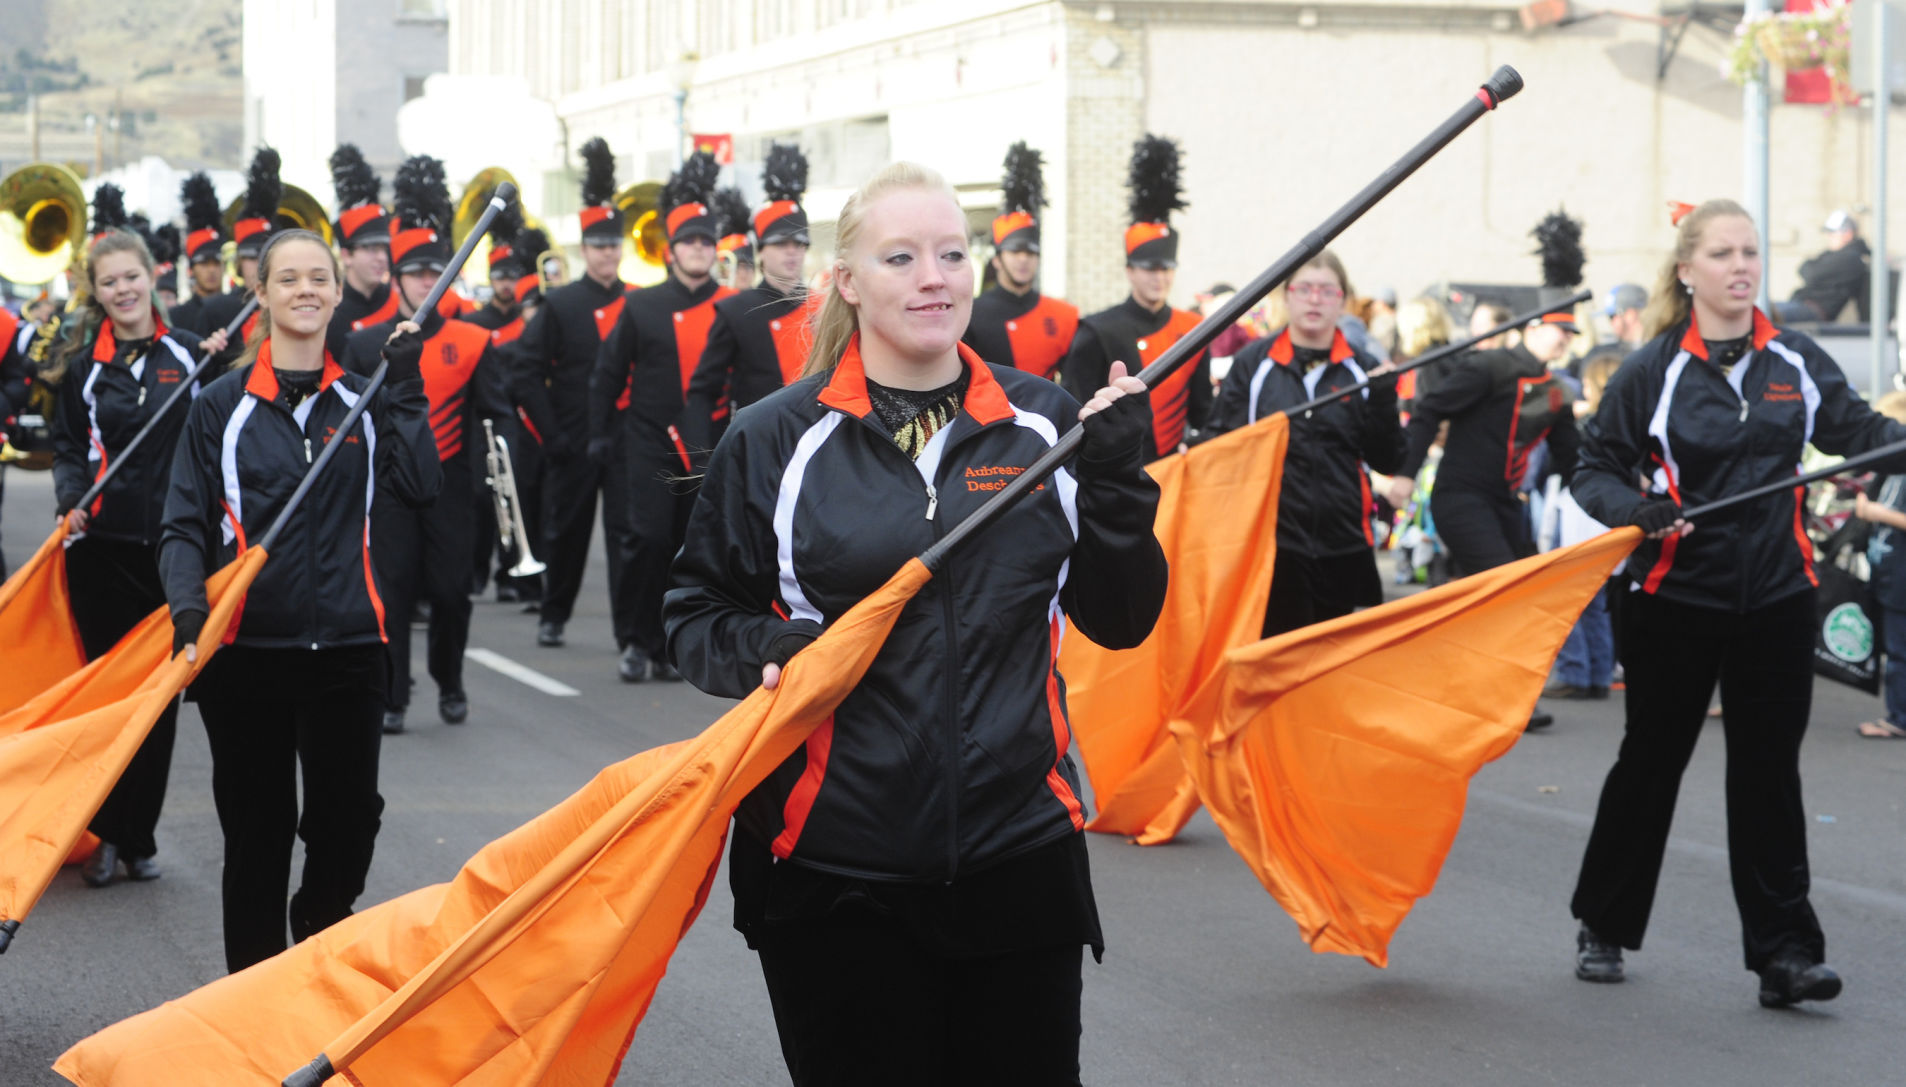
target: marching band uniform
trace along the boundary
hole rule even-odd
[[[602,346],[589,388],[589,439],[591,459],[602,465],[614,457],[624,465],[631,531],[624,550],[610,558],[621,566],[621,583],[611,602],[624,680],[680,678],[666,659],[661,610],[671,560],[680,549],[694,495],[686,480],[695,474],[695,462],[680,430],[689,380],[699,362],[715,316],[715,303],[734,294],[710,276],[698,287],[688,287],[674,268],[660,284],[628,293],[617,322]],[[705,152],[698,152],[671,181],[663,196],[669,246],[690,239],[718,240],[715,221],[706,203],[693,197],[708,194],[691,176],[703,157],[711,178],[715,165]]]
[[[1110,363],[1123,360],[1133,375],[1159,358],[1200,321],[1197,313],[1175,309],[1161,299],[1159,308],[1151,311],[1130,295],[1124,302],[1084,318],[1063,365],[1063,383],[1083,403],[1108,382]],[[1131,182],[1133,222],[1123,236],[1128,268],[1173,270],[1176,266],[1177,236],[1168,223],[1169,212],[1182,207],[1177,188],[1178,150],[1170,141],[1150,136],[1141,139],[1133,158]],[[1175,453],[1209,414],[1213,400],[1208,352],[1150,389],[1152,428],[1146,451],[1148,460]]]
[[[462,682],[463,657],[469,634],[474,484],[471,445],[481,448],[480,418],[501,419],[510,414],[501,368],[487,357],[491,337],[487,329],[432,312],[419,322],[424,338],[420,367],[443,484],[430,507],[411,507],[392,495],[381,496],[372,512],[371,554],[383,579],[391,670],[383,723],[385,733],[402,733],[410,689],[410,621],[418,598],[429,601],[428,669],[439,690],[439,714],[447,724],[463,724],[469,710]],[[391,242],[393,275],[424,269],[442,271],[452,257],[448,239],[450,204],[439,168],[433,181],[427,173],[434,160],[411,159],[399,173]],[[397,322],[392,320],[350,334],[343,368],[369,376]]]
[[[333,231],[340,248],[347,251],[363,246],[390,246],[391,226],[388,212],[379,202],[382,181],[375,175],[357,147],[343,143],[329,159],[339,207]],[[342,299],[334,311],[327,337],[327,348],[341,358],[348,338],[353,331],[391,320],[396,316],[389,278],[375,284],[369,293],[358,290],[347,274],[342,285]],[[377,319],[364,323],[376,313]]]
[[[213,186],[208,175],[198,171],[181,183],[181,196],[187,222],[187,231],[182,248],[189,266],[195,268],[204,264],[220,265],[223,240],[222,218]],[[167,317],[174,328],[200,333],[205,302],[217,295],[200,293],[194,278],[192,298],[175,305]]]
[[[523,228],[519,216],[502,227],[492,224],[492,243],[488,257],[493,296],[491,302],[463,319],[491,331],[490,352],[499,370],[503,369],[506,348],[520,337],[525,325],[523,296],[535,287],[534,260],[550,246],[543,231]],[[515,557],[512,542],[500,539],[485,481],[479,477],[476,514],[475,583],[480,589],[488,564],[496,562],[495,578],[499,602],[541,601],[541,575],[517,579],[508,573]],[[528,427],[520,408],[493,422],[495,434],[507,444],[526,534],[533,554],[541,523],[541,444]]]
[[[799,378],[807,361],[815,312],[821,296],[798,288],[784,292],[763,276],[754,287],[717,302],[705,349],[689,383],[681,430],[691,456],[702,462],[724,433],[734,414]],[[805,192],[806,160],[792,145],[773,145],[763,179],[770,199],[752,218],[753,235],[761,247],[788,243],[809,245],[808,219],[799,202]]]
[[[583,437],[589,434],[588,384],[603,340],[620,317],[627,285],[617,279],[604,284],[587,275],[545,292],[542,305],[510,346],[511,396],[541,444],[545,465],[539,558],[547,564],[537,641],[544,646],[559,646],[583,577],[594,522],[598,489],[602,492],[604,543],[612,555],[625,546],[628,502],[623,489],[604,476],[620,469],[601,469],[589,459]],[[614,204],[613,154],[599,137],[586,143],[582,151],[589,166],[584,182],[581,221],[584,246],[622,246],[624,216]],[[609,563],[610,599],[617,598],[621,577],[619,566]]]
[[[1060,364],[1065,360],[1080,322],[1079,308],[1061,299],[1043,295],[1030,280],[1023,290],[1012,289],[1002,282],[976,297],[964,341],[987,361],[1012,366],[1056,381]],[[1036,218],[1044,202],[1040,155],[1022,143],[1015,144],[1007,154],[1002,214],[992,219],[991,232],[998,252],[1040,253],[1040,229]]]

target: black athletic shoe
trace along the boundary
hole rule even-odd
[[[548,647],[559,647],[564,645],[564,623],[552,621],[544,621],[539,624],[536,642],[539,646]]]
[[[1538,709],[1531,713],[1525,728],[1526,731],[1533,731],[1546,728],[1554,723],[1554,716]]]
[[[1546,699],[1567,700],[1606,700],[1609,695],[1608,687],[1596,686],[1583,687],[1570,684],[1553,684],[1543,690],[1541,697]]]
[[[446,724],[461,725],[467,720],[469,707],[466,695],[462,690],[453,690],[440,693],[439,704],[440,717]]]
[[[631,645],[622,650],[618,665],[618,674],[622,681],[629,683],[644,683],[650,678],[649,660],[636,647]]]
[[[1759,999],[1761,1006],[1769,1008],[1787,1007],[1802,1001],[1827,1001],[1839,996],[1842,988],[1842,979],[1830,966],[1812,960],[1802,952],[1786,951],[1776,956],[1760,973],[1761,980]]]
[[[382,730],[384,734],[390,735],[402,734],[405,730],[405,722],[406,710],[403,708],[387,709],[383,715]]]
[[[664,658],[651,658],[649,662],[650,668],[650,677],[656,681],[669,682],[679,682],[684,677]]]
[[[81,874],[84,882],[89,886],[97,888],[104,887],[113,882],[117,873],[119,854],[116,846],[109,842],[101,841],[83,866]]]
[[[128,879],[138,882],[155,880],[161,877],[161,869],[154,857],[145,857],[141,858],[122,858]]]
[[[1584,925],[1579,930],[1577,939],[1578,947],[1575,971],[1576,978],[1586,981],[1601,983],[1618,983],[1624,981],[1623,950],[1618,944],[1605,940]]]

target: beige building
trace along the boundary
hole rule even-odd
[[[563,119],[569,148],[603,134],[622,157],[623,181],[664,176],[677,148],[675,79],[687,74],[687,129],[732,135],[743,181],[769,139],[798,137],[814,162],[811,213],[824,222],[858,181],[890,158],[915,158],[939,168],[965,195],[977,225],[996,201],[1000,161],[1009,142],[1024,138],[1048,156],[1045,286],[1091,309],[1123,295],[1124,170],[1132,140],[1148,129],[1182,141],[1190,209],[1181,215],[1180,303],[1215,280],[1246,281],[1457,107],[1498,64],[1514,64],[1528,90],[1457,141],[1336,243],[1359,286],[1393,286],[1406,296],[1439,279],[1532,283],[1540,275],[1528,230],[1557,205],[1586,220],[1590,286],[1651,280],[1670,242],[1667,203],[1741,194],[1741,91],[1721,75],[1727,32],[1697,23],[1678,38],[1656,23],[1664,5],[1643,0],[1607,4],[1628,11],[1525,32],[1517,4],[1479,0],[1330,2],[970,0],[962,4],[891,0],[449,0],[449,69],[453,74],[518,76]],[[1785,298],[1828,210],[1871,202],[1867,110],[1774,105],[1770,283]],[[1894,139],[1894,176],[1906,176],[1906,139]]]

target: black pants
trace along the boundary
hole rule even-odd
[[[618,645],[626,645],[631,636],[632,621],[616,607],[622,596],[623,563],[617,559],[626,552],[629,529],[629,497],[620,436],[607,466],[597,466],[584,456],[569,460],[546,460],[542,490],[542,551],[537,557],[546,564],[541,619],[564,624],[570,619],[586,566],[595,517],[598,489],[601,495],[608,578],[613,622]],[[619,436],[624,428],[618,423],[614,428]]]
[[[612,590],[619,646],[634,645],[653,660],[667,659],[661,612],[671,563],[681,548],[695,495],[688,469],[667,434],[632,428],[625,436],[625,464],[629,504],[628,531],[620,554],[621,584]]]
[[[88,661],[103,655],[145,617],[166,604],[153,546],[88,536],[71,544],[65,555],[69,591],[74,619]],[[161,713],[88,828],[103,841],[113,844],[123,857],[136,860],[157,854],[155,832],[165,796],[176,732],[177,701]]]
[[[472,608],[470,600],[472,496],[467,452],[444,463],[444,484],[434,505],[413,510],[392,499],[378,498],[372,516],[372,552],[386,609],[385,620],[390,666],[388,709],[406,708],[410,699],[411,620],[418,598],[431,603],[427,638],[427,667],[440,692],[462,691],[463,655],[467,646]]]
[[[221,650],[194,687],[213,757],[212,793],[225,841],[222,891],[226,961],[233,973],[285,950],[288,889],[294,834],[306,844],[301,885],[288,905],[291,939],[299,941],[350,915],[367,877],[383,807],[377,786],[386,661],[382,646],[318,650],[233,648]],[[303,780],[304,811],[299,811],[299,769]]]
[[[1626,680],[1626,729],[1617,760],[1606,780],[1574,895],[1573,914],[1601,936],[1631,949],[1640,948],[1652,905],[1683,770],[1706,721],[1710,696],[1718,677],[1725,713],[1727,814],[1730,867],[1748,969],[1759,970],[1782,948],[1795,948],[1817,961],[1824,957],[1824,937],[1808,898],[1810,883],[1798,758],[1811,702],[1815,593],[1809,590],[1743,614],[1674,603],[1640,592],[1626,593],[1622,649]]]
[[[1471,575],[1533,555],[1536,549],[1529,536],[1523,504],[1505,488],[1498,494],[1438,485],[1431,492],[1431,511],[1437,536],[1449,553],[1453,572],[1458,576]]]
[[[1382,590],[1373,552],[1363,551],[1347,555],[1317,557],[1282,551],[1275,556],[1272,580],[1261,635],[1266,638],[1349,614],[1359,607],[1382,603]]]
[[[759,953],[786,1063],[796,1087],[846,1087],[904,1082],[922,1087],[987,1084],[1040,1086],[1077,1085],[1083,950],[1080,945],[981,958],[944,958],[923,952],[892,920],[868,911],[846,910],[812,921],[776,927],[761,936]]]

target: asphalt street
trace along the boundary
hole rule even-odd
[[[1387,969],[1313,952],[1203,814],[1175,844],[1145,849],[1095,834],[1090,848],[1109,951],[1085,976],[1084,1082],[1094,1085],[1876,1084],[1901,1082],[1901,1008],[1906,1006],[1905,744],[1859,739],[1853,725],[1878,711],[1869,696],[1822,684],[1804,757],[1816,904],[1847,991],[1834,1003],[1776,1012],[1757,1007],[1755,977],[1744,971],[1726,861],[1721,723],[1710,724],[1688,773],[1646,949],[1629,955],[1627,984],[1597,987],[1573,979],[1569,897],[1602,778],[1613,759],[1622,727],[1621,701],[1553,704],[1556,726],[1529,737],[1474,779],[1465,820],[1437,888],[1402,925]],[[467,726],[440,725],[417,631],[418,687],[408,734],[386,740],[381,764],[387,808],[364,906],[449,877],[476,849],[579,788],[602,765],[706,727],[727,705],[681,684],[629,686],[617,681],[598,546],[565,649],[536,648],[533,617],[494,602],[478,603],[471,645],[576,690],[557,695],[472,660],[465,675],[472,708]],[[222,975],[218,893],[221,841],[209,793],[209,758],[195,710],[184,710],[160,834],[162,880],[92,890],[65,869],[0,960],[0,1087],[62,1083],[47,1067],[78,1038]],[[730,926],[725,877],[679,949],[618,1083],[786,1084],[767,1001],[753,956]],[[8,562],[18,565],[43,536],[51,511],[49,477],[9,471],[0,529]]]

